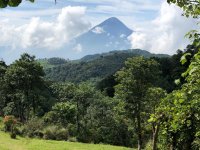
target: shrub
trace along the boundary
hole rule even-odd
[[[42,130],[44,129],[45,125],[44,121],[41,119],[37,118],[33,118],[27,122],[24,126],[24,134],[29,137],[37,137],[41,138],[43,137],[43,133]]]
[[[20,124],[17,124],[15,128],[16,135],[23,136],[25,132],[25,127]]]
[[[48,126],[48,127],[44,129],[43,133],[44,135],[44,139],[51,140],[56,140],[56,133],[58,129],[58,127],[56,126]]]
[[[0,130],[3,130],[4,125],[3,124],[3,119],[4,118],[0,117]]]
[[[5,116],[3,120],[4,124],[5,131],[8,132],[12,132],[13,129],[15,124],[17,123],[17,121],[14,116]]]
[[[73,137],[74,136],[76,136],[77,132],[77,126],[73,124],[68,124],[67,128],[69,133],[69,135]]]
[[[16,139],[16,133],[15,132],[11,132],[10,134],[10,138],[15,139]]]
[[[44,139],[51,140],[68,140],[68,130],[64,128],[61,128],[57,126],[48,126],[48,127],[44,129],[43,133],[44,135]]]
[[[77,142],[77,141],[76,137],[69,137],[68,140],[70,142]]]
[[[57,130],[56,136],[56,140],[63,140],[67,141],[68,139],[69,134],[68,136],[68,130],[64,128],[60,128],[62,129]]]
[[[152,148],[152,140],[149,140],[145,145],[145,150],[151,150]]]
[[[46,114],[45,113],[44,120],[48,123],[54,123],[59,124],[63,126],[65,126],[70,123],[74,123],[75,122],[76,110],[76,106],[73,104],[69,102],[59,102],[61,103],[57,103],[52,107],[52,111],[51,111]]]
[[[195,150],[199,150],[200,146],[200,139],[198,138],[196,138],[192,144],[192,148]]]

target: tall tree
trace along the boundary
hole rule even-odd
[[[95,92],[93,87],[90,84],[86,83],[82,83],[80,84],[79,84],[75,91],[75,94],[72,100],[72,102],[74,102],[76,106],[77,112],[76,116],[76,120],[77,130],[78,138],[80,141],[87,142],[86,140],[87,140],[85,132],[87,132],[87,126],[86,126],[88,121],[85,117],[85,116],[87,113],[88,109],[91,104],[92,101],[94,97]]]
[[[17,60],[12,64],[9,67],[6,71],[5,76],[5,82],[8,86],[9,90],[8,96],[9,94],[10,101],[14,103],[17,116],[19,117],[21,121],[25,121],[29,116],[31,110],[35,115],[36,109],[37,108],[38,108],[39,93],[41,93],[45,87],[45,82],[44,84],[43,78],[44,74],[43,69],[35,60],[35,57],[29,55],[25,53],[25,54],[21,55],[21,59]]]
[[[166,141],[170,146],[169,148],[172,150],[178,149],[182,150],[186,150],[193,149],[193,144],[195,140],[199,138],[200,127],[200,118],[199,120],[200,112],[200,101],[199,103],[200,95],[200,64],[199,66],[200,58],[200,54],[196,54],[194,59],[191,64],[188,70],[188,75],[186,79],[187,81],[182,87],[180,90],[174,91],[168,95],[165,99],[163,99],[156,111],[152,116],[153,123],[157,123],[161,124],[161,129],[164,134],[165,132],[166,138],[167,136],[167,141]],[[198,145],[198,150],[200,147],[200,145]]]
[[[0,89],[0,115],[4,114],[3,113],[2,111],[5,106],[6,97],[6,93],[5,84],[4,77],[7,67],[7,66],[4,61],[0,61],[0,86],[1,84]]]
[[[138,136],[138,150],[141,150],[143,142],[142,137],[142,119],[141,117],[142,113],[145,109],[145,95],[149,87],[150,87],[155,84],[157,78],[160,72],[158,68],[159,64],[154,60],[150,59],[146,59],[142,57],[134,57],[136,58],[131,58],[126,61],[125,63],[125,67],[116,73],[116,78],[119,83],[116,87],[116,97],[119,98],[123,99],[126,103],[126,109],[129,116],[134,120],[135,120],[136,127],[136,131]]]

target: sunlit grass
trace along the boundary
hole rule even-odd
[[[130,148],[119,147],[115,146],[105,145],[85,144],[81,143],[77,143],[61,141],[57,141],[33,139],[17,137],[17,139],[11,139],[9,135],[9,134],[0,131],[0,150],[130,150]]]

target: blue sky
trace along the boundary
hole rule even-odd
[[[54,53],[64,46],[74,38],[90,29],[91,27],[100,23],[110,17],[116,17],[123,21],[127,26],[135,31],[134,34],[129,37],[129,39],[132,44],[132,48],[139,48],[147,50],[154,53],[166,53],[171,54],[175,53],[177,49],[183,49],[188,44],[187,40],[183,38],[188,31],[196,27],[196,21],[190,18],[186,19],[185,17],[181,16],[182,12],[179,8],[173,5],[169,6],[164,0],[88,0],[57,0],[57,4],[55,5],[54,0],[36,0],[34,4],[24,0],[20,6],[15,8],[6,8],[0,10],[0,57],[9,62],[18,57],[22,52],[27,52],[38,55],[36,57],[51,57],[50,53]],[[44,51],[44,55],[39,55]]]
[[[106,19],[113,16],[117,17],[126,22],[129,26],[134,27],[135,21],[139,22],[140,21],[147,21],[151,20],[157,16],[160,7],[163,1],[164,0],[147,0],[143,1],[139,0],[92,0],[57,0],[57,4],[55,6],[54,0],[36,0],[36,2],[35,3],[31,3],[27,1],[24,1],[19,7],[13,8],[8,8],[0,10],[1,13],[0,16],[2,18],[15,16],[16,18],[14,19],[21,19],[25,19],[29,20],[31,16],[32,17],[38,17],[38,16],[42,18],[51,20],[52,18],[53,20],[57,13],[58,14],[60,9],[67,6],[82,6],[87,8],[87,13],[86,11],[88,18],[92,20],[91,21],[93,25],[97,24]],[[15,13],[20,15],[17,16],[12,14]]]

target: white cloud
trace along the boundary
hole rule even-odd
[[[127,36],[125,34],[121,34],[120,37],[121,38],[125,38]]]
[[[195,28],[196,23],[194,19],[188,18],[182,16],[182,10],[177,7],[177,6],[173,5],[169,5],[165,2],[163,2],[161,6],[159,16],[149,23],[149,25],[142,29],[140,27],[139,32],[134,32],[129,38],[132,44],[132,48],[139,48],[143,49],[148,50],[155,53],[164,53],[173,54],[178,49],[183,49],[188,44],[188,40],[184,38],[184,35],[189,31],[194,28]]]
[[[11,10],[13,9],[9,10],[11,9],[0,10],[1,11],[0,16],[1,17],[5,17],[15,19],[19,19],[28,18],[36,16],[44,17],[48,16],[52,15],[50,16],[58,14],[60,11],[60,9],[56,8],[53,9],[51,8],[48,9],[36,10],[31,10],[27,11],[23,10]]]
[[[75,7],[68,6],[68,7],[63,8],[55,20],[56,21],[43,21],[41,18],[37,17],[32,18],[29,22],[25,24],[20,26],[10,25],[7,20],[3,22],[2,20],[0,23],[0,35],[1,33],[0,42],[0,46],[8,46],[12,45],[12,49],[19,48],[27,49],[32,48],[36,49],[39,48],[45,48],[51,50],[60,48],[65,44],[75,37],[86,31],[90,28],[90,24],[85,18],[85,14],[86,8],[77,6]]]
[[[92,32],[97,34],[101,34],[105,32],[103,28],[101,27],[95,27],[92,31]]]
[[[73,49],[73,51],[77,52],[78,53],[82,52],[83,48],[82,50],[82,45],[81,44],[77,44]]]
[[[69,0],[72,1],[87,4],[93,4],[92,6],[96,5],[98,7],[95,7],[96,11],[111,12],[112,14],[114,10],[115,11],[119,13],[123,13],[128,11],[129,12],[134,12],[148,10],[157,10],[159,5],[160,0],[153,0],[155,1],[149,0],[142,1],[140,0],[100,0],[102,1],[96,0],[89,1],[81,0]]]

